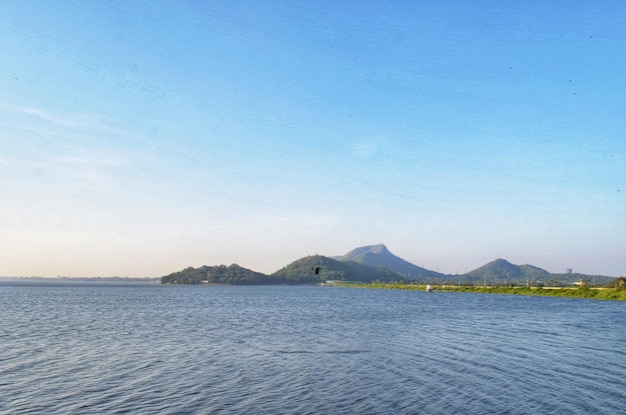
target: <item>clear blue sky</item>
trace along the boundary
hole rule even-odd
[[[270,273],[307,254],[340,255],[358,246],[385,243],[393,253],[420,266],[446,273],[464,273],[497,258],[540,266],[552,272],[573,271],[616,276],[626,275],[626,5],[622,2],[532,1],[325,1],[58,1],[2,0],[0,10],[0,275],[159,276],[190,266],[232,264]]]

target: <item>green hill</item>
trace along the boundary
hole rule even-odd
[[[470,272],[460,276],[461,280],[468,283],[481,283],[494,284],[503,283],[523,285],[527,284],[536,285],[559,286],[570,285],[576,282],[585,281],[594,284],[604,284],[610,281],[611,277],[573,273],[569,274],[554,274],[536,266],[528,265],[515,265],[503,259],[497,259]]]
[[[402,276],[385,268],[376,268],[348,260],[344,262],[323,256],[315,255],[299,259],[272,274],[273,278],[278,281],[283,281],[286,283],[315,283],[330,280],[372,282],[373,281],[392,281],[403,280]],[[314,272],[318,268],[318,275]]]
[[[166,284],[190,284],[215,283],[239,285],[246,284],[271,284],[272,280],[269,276],[241,267],[235,263],[229,266],[222,265],[216,266],[204,266],[197,268],[190,267],[180,271],[172,273],[161,278],[161,283]]]
[[[546,271],[540,268],[529,265],[523,265],[521,266],[513,264],[503,259],[497,259],[489,263],[462,276],[464,280],[470,282],[487,282],[500,281],[545,280],[549,279],[550,274]]]

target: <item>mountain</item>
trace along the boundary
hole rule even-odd
[[[440,279],[445,277],[445,275],[434,271],[419,267],[400,258],[390,252],[384,244],[365,246],[354,249],[342,256],[332,258],[342,262],[354,262],[376,268],[383,267],[388,269],[408,279],[416,280],[431,279]]]
[[[581,281],[588,281],[592,283],[608,283],[613,278],[604,276],[579,274],[578,273],[564,274],[553,274],[541,268],[531,265],[515,265],[503,259],[497,259],[468,273],[461,275],[459,279],[468,283],[478,283],[485,282],[489,284],[496,282],[500,282],[522,284],[565,285]]]
[[[533,281],[542,280],[546,280],[550,278],[550,273],[540,268],[529,265],[515,265],[503,259],[497,259],[462,276],[465,281],[469,282],[517,281],[528,280]]]
[[[403,280],[402,276],[386,268],[375,268],[367,265],[352,261],[339,261],[335,259],[319,255],[315,255],[299,259],[270,275],[276,280],[281,280],[287,283],[306,283],[321,282],[329,280],[354,281],[366,282],[379,281],[387,282],[392,281]],[[319,273],[314,273],[317,268]]]
[[[468,273],[460,275],[446,275],[416,266],[392,254],[384,244],[378,244],[356,248],[344,255],[332,258],[319,255],[309,256],[297,260],[270,275],[259,273],[233,264],[229,266],[203,266],[199,268],[189,268],[161,277],[161,283],[182,284],[219,283],[230,284],[303,284],[318,283],[331,280],[369,282],[378,281],[385,282],[407,280],[432,283],[507,284],[523,285],[529,283],[535,285],[559,286],[585,281],[591,284],[606,284],[612,281],[612,277],[574,273],[560,274],[553,274],[541,268],[531,265],[515,265],[503,259],[497,259]]]

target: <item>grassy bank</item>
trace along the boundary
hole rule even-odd
[[[439,285],[432,285],[433,292],[459,292],[476,293],[499,294],[521,295],[548,296],[580,298],[589,298],[596,299],[626,301],[626,290],[621,290],[605,288],[590,288],[586,287],[574,288],[559,288],[519,287],[461,286]],[[369,288],[416,290],[426,290],[426,285],[398,284],[394,284],[372,283],[373,284],[346,284],[346,286]]]

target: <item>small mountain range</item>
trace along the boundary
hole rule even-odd
[[[333,257],[317,255],[309,256],[299,259],[269,275],[257,272],[241,267],[237,264],[213,266],[192,267],[161,277],[161,283],[186,284],[215,283],[230,284],[310,284],[324,282],[329,280],[363,282],[371,282],[412,281],[424,283],[477,284],[477,283],[498,284],[568,285],[581,280],[596,284],[606,284],[612,281],[613,277],[572,273],[554,274],[533,265],[515,265],[503,259],[497,259],[465,274],[453,275],[440,273],[417,266],[391,253],[383,243],[355,248],[344,255]]]

